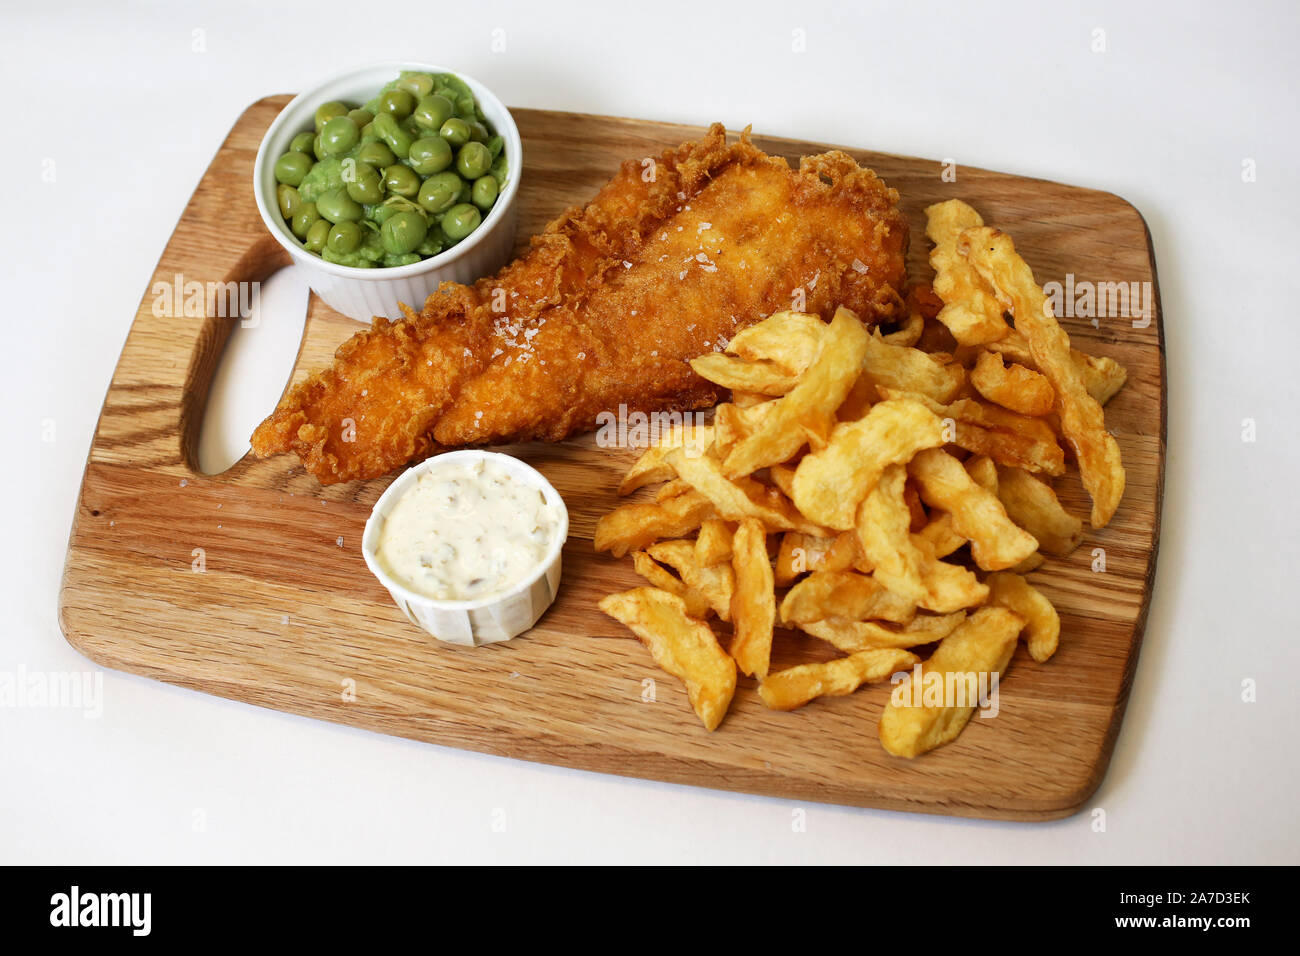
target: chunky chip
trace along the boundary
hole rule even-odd
[[[910,310],[903,321],[893,331],[881,334],[882,340],[891,345],[908,347],[915,346],[920,339],[925,325],[925,318],[919,311]]]
[[[655,495],[655,502],[660,503],[665,502],[669,499],[682,495],[692,490],[692,486],[678,477],[667,482],[660,486]]]
[[[948,613],[983,603],[987,596],[987,588],[967,569],[938,560],[925,541],[909,533],[910,515],[903,499],[906,471],[902,465],[890,465],[859,508],[857,530],[863,552],[874,567],[875,578],[888,589],[921,607],[941,613]]]
[[[941,449],[934,448],[919,452],[906,467],[918,483],[922,499],[932,507],[941,509],[951,515],[954,531],[970,541],[972,559],[983,570],[1003,570],[1019,563],[1037,550],[1038,541],[1011,521],[996,494],[977,483],[961,463]]]
[[[808,571],[842,571],[853,569],[869,573],[872,569],[861,552],[855,531],[841,533],[834,537],[828,537],[790,532],[782,536],[776,560],[775,572],[777,585],[786,586]]]
[[[1016,363],[1006,366],[997,352],[985,351],[980,354],[970,375],[970,383],[981,396],[1003,407],[1027,416],[1043,416],[1052,412],[1055,401],[1055,393],[1050,382],[1040,373]]]
[[[794,479],[796,468],[785,464],[771,465],[768,470],[768,480],[788,498],[793,499],[794,493]]]
[[[738,521],[754,517],[772,530],[798,530],[813,534],[824,533],[824,529],[802,516],[779,491],[747,477],[728,479],[723,473],[717,460],[709,456],[690,458],[677,449],[669,455],[669,460],[679,475],[710,502],[719,516],[729,521]]]
[[[926,526],[916,533],[917,537],[923,540],[937,558],[945,557],[957,550],[967,543],[967,539],[953,529],[952,515],[935,509]]]
[[[974,209],[962,201],[954,199],[926,207],[926,235],[934,244],[929,260],[935,271],[934,291],[945,304],[936,317],[950,330],[957,342],[963,345],[978,345],[998,340],[1011,331],[1003,317],[1004,308],[988,285],[958,252],[957,245],[962,232],[969,228],[983,225],[983,220]]]
[[[798,381],[799,375],[773,362],[753,362],[720,353],[709,353],[689,361],[692,369],[703,378],[728,389],[737,389],[769,396],[781,396],[791,390]]]
[[[731,404],[742,409],[751,407],[755,405],[767,403],[773,400],[771,397],[755,392],[751,392],[740,390],[732,390],[731,397]]]
[[[1025,336],[1036,366],[1045,375],[1057,393],[1062,432],[1074,449],[1084,487],[1093,499],[1091,522],[1094,528],[1104,527],[1110,521],[1124,492],[1125,480],[1118,443],[1107,431],[1101,406],[1087,391],[1081,374],[1070,358],[1070,339],[1053,316],[1049,302],[1023,259],[1016,253],[1010,237],[994,228],[981,227],[964,231],[958,245],[973,267],[995,288],[1003,305],[1012,311],[1018,331]]]
[[[716,515],[714,508],[707,498],[695,491],[689,490],[684,493],[660,502],[627,504],[601,517],[597,523],[594,535],[594,546],[597,552],[609,551],[615,557],[621,557],[631,550],[640,550],[656,540],[683,536],[698,528],[703,520]]]
[[[945,441],[979,455],[988,455],[997,463],[1053,475],[1065,474],[1065,456],[1052,429],[1043,419],[1020,415],[998,406],[967,398],[959,399],[948,405],[936,402],[925,395],[884,387],[878,389],[883,399],[909,398],[924,405],[945,422]]]
[[[619,495],[627,495],[645,485],[669,480],[676,474],[666,462],[667,454],[676,448],[689,448],[695,453],[703,453],[713,440],[713,426],[677,423],[660,436],[660,441],[646,450],[625,475],[618,489]]]
[[[788,591],[780,605],[780,617],[783,622],[799,624],[835,617],[856,621],[875,619],[907,625],[916,615],[915,604],[889,591],[870,576],[849,571],[815,571]]]
[[[1126,382],[1127,370],[1111,357],[1090,355],[1071,347],[1070,359],[1079,371],[1088,392],[1099,404],[1104,405],[1115,395]],[[1034,360],[1027,341],[1019,332],[1012,330],[1005,338],[987,345],[988,348],[1025,367],[1034,367]]]
[[[646,551],[634,551],[632,555],[635,571],[654,586],[682,598],[688,615],[693,618],[704,620],[709,612],[709,604],[705,596],[691,588],[655,561]]]
[[[737,665],[744,674],[764,678],[768,671],[775,618],[775,599],[773,573],[767,550],[765,528],[755,519],[745,519],[739,523],[734,537],[732,564],[736,584],[731,611],[735,634],[730,650]]]
[[[748,475],[761,468],[786,461],[810,441],[824,442],[835,420],[835,410],[841,405],[860,373],[870,336],[861,321],[851,311],[842,308],[837,311],[824,336],[817,357],[790,392],[772,403],[775,407],[750,434],[731,449],[725,460],[724,469],[728,476],[737,477]]]
[[[1018,468],[999,467],[998,496],[1011,520],[1038,539],[1040,549],[1052,555],[1064,557],[1073,552],[1083,539],[1083,521],[1065,510],[1051,487],[1036,477]]]
[[[1045,662],[1054,654],[1058,646],[1061,628],[1059,615],[1050,601],[1019,574],[1008,572],[999,572],[988,576],[986,582],[990,588],[989,603],[1007,608],[1024,618],[1025,622],[1023,633],[1030,656],[1037,662]]]
[[[685,684],[691,705],[706,728],[711,731],[718,727],[730,706],[737,682],[735,663],[720,646],[708,625],[689,616],[681,598],[663,590],[642,587],[607,596],[598,603],[602,611],[627,626],[650,651],[656,663]]]
[[[751,362],[772,362],[795,376],[802,374],[816,358],[828,326],[818,316],[790,311],[776,312],[762,321],[740,331],[728,342],[727,351]]]
[[[979,609],[942,641],[929,659],[920,665],[920,687],[915,670],[896,685],[879,723],[879,737],[886,751],[897,756],[914,757],[954,740],[966,725],[978,703],[980,675],[990,690],[1005,672],[1014,651],[1018,633],[1024,625],[1024,618],[1002,607],[985,607]],[[926,702],[936,683],[940,689],[938,704]]]
[[[704,618],[709,608],[724,622],[730,620],[731,601],[735,583],[730,565],[725,564],[703,567],[696,559],[694,543],[688,540],[677,540],[657,542],[649,546],[648,553],[654,560],[673,568],[687,587],[687,592],[681,595],[689,606],[703,600],[706,613],[692,615]]]
[[[841,618],[831,618],[798,624],[800,629],[835,646],[839,650],[849,653],[864,649],[888,647],[899,648],[913,647],[933,643],[944,638],[965,620],[966,612],[958,611],[944,615],[918,615],[906,625],[892,627],[872,621],[852,621]]]
[[[792,497],[796,506],[802,513],[823,526],[838,530],[853,529],[859,503],[874,486],[885,468],[892,464],[907,463],[918,450],[944,445],[944,428],[941,419],[922,404],[905,398],[878,403],[860,420],[836,425],[825,449],[804,455],[795,471]]]
[[[936,401],[947,402],[956,396],[966,381],[965,368],[944,353],[932,354],[908,347],[885,342],[877,333],[868,339],[864,370],[865,377],[874,384],[922,394]]]
[[[732,552],[732,540],[734,532],[731,524],[721,519],[711,518],[702,522],[695,544],[696,561],[704,568],[730,561]]]
[[[847,696],[865,684],[883,681],[898,671],[909,669],[920,660],[915,655],[901,649],[870,649],[829,661],[801,665],[770,674],[759,685],[760,698],[767,707],[783,711],[794,710],[821,696]]]
[[[967,459],[963,464],[970,477],[979,485],[986,490],[996,495],[998,490],[998,475],[996,463],[988,456],[976,455]]]

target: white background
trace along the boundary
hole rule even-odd
[[[0,264],[9,332],[0,384],[4,429],[1,671],[93,669],[61,639],[54,613],[67,536],[97,412],[131,319],[178,215],[228,129],[247,105],[267,93],[292,92],[337,69],[373,60],[412,58],[446,63],[485,80],[508,104],[731,126],[1006,170],[1118,192],[1143,211],[1155,240],[1168,341],[1169,425],[1164,530],[1153,606],[1126,721],[1106,780],[1089,805],[1106,810],[1106,832],[1093,832],[1090,813],[1046,825],[990,823],[807,805],[807,832],[792,832],[792,803],[576,772],[456,752],[237,704],[129,675],[105,672],[103,718],[63,710],[0,709],[0,862],[452,861],[927,862],[1298,862],[1297,546],[1297,235],[1297,7],[1293,4],[998,3],[994,7],[746,2],[725,13],[705,3],[349,3],[89,4],[3,2]],[[1242,680],[1257,681],[1258,702],[1241,702]],[[794,29],[806,30],[807,52],[791,52]],[[504,30],[506,52],[491,52],[492,30]],[[1242,182],[1245,158],[1256,161],[1257,182]],[[1242,442],[1245,418],[1256,420],[1257,441]],[[1106,53],[1091,52],[1095,29],[1105,30]],[[288,366],[270,371],[272,401]]]

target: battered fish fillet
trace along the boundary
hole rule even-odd
[[[730,146],[719,123],[702,138],[666,152],[652,164],[630,159],[589,204],[566,211],[531,241],[530,250],[495,275],[467,286],[445,282],[420,312],[393,323],[381,318],[340,346],[333,365],[294,387],[252,436],[252,449],[261,457],[292,450],[322,484],[374,477],[445,448],[541,439],[552,442],[594,427],[601,411],[686,410],[716,404],[720,390],[693,373],[686,360],[723,347],[735,332],[779,310],[792,307],[828,317],[843,304],[871,323],[900,315],[908,223],[896,208],[897,193],[841,151],[803,158],[798,171],[751,145],[747,133]]]

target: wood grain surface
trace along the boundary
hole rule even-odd
[[[219,476],[199,473],[196,448],[209,383],[234,319],[154,315],[154,294],[146,290],[106,397],[86,468],[64,572],[59,621],[69,642],[99,664],[264,706],[450,746],[583,769],[811,801],[1017,820],[1051,819],[1077,811],[1101,782],[1122,718],[1147,613],[1158,543],[1165,435],[1164,351],[1153,253],[1142,216],[1112,194],[964,167],[946,183],[940,162],[848,149],[898,190],[913,229],[909,266],[914,277],[929,278],[922,208],[940,198],[961,197],[1013,237],[1040,282],[1151,282],[1156,313],[1143,329],[1127,318],[1063,319],[1077,347],[1123,362],[1130,381],[1106,410],[1128,471],[1127,492],[1113,522],[1066,559],[1050,559],[1033,579],[1061,611],[1063,634],[1058,655],[1042,666],[1018,649],[994,719],[974,719],[956,743],[912,761],[891,757],[878,744],[875,727],[890,687],[884,684],[785,714],[765,709],[744,677],[729,716],[712,735],[701,727],[680,687],[624,628],[595,610],[600,596],[639,583],[628,561],[592,553],[595,520],[618,502],[615,485],[636,452],[596,448],[591,438],[507,449],[540,469],[566,498],[572,519],[559,598],[533,631],[511,642],[475,649],[439,644],[412,627],[363,564],[359,540],[371,506],[393,477],[321,488],[292,458],[244,459]],[[288,263],[261,223],[252,198],[252,166],[262,133],[290,97],[277,95],[255,103],[243,114],[208,168],[157,265],[154,281],[257,281]],[[564,207],[590,198],[624,158],[649,156],[701,133],[695,127],[520,109],[514,113],[526,145],[517,248]],[[329,362],[335,346],[360,327],[313,298],[293,381]],[[818,641],[782,631],[775,666],[827,654]],[[794,160],[824,145],[755,136],[757,146]],[[1087,499],[1074,474],[1058,483],[1061,498],[1074,513],[1087,515]],[[645,679],[655,680],[655,700],[642,700]],[[1094,549],[1104,549],[1105,572],[1094,571]]]

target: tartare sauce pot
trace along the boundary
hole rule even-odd
[[[532,628],[554,601],[561,579],[562,549],[568,533],[568,512],[562,497],[540,473],[525,463],[509,455],[472,449],[442,453],[408,469],[389,486],[375,504],[362,536],[362,553],[367,565],[411,622],[440,641],[463,646],[478,646],[510,640]],[[456,462],[465,463],[474,460],[490,460],[524,484],[537,488],[559,516],[553,539],[533,572],[501,594],[475,600],[437,600],[410,590],[389,575],[377,557],[381,535],[389,513],[406,491],[431,469]]]

